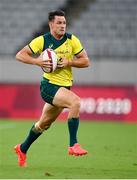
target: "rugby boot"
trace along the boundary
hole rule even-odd
[[[85,155],[89,152],[88,151],[84,149],[80,146],[81,145],[77,143],[75,144],[71,147],[68,148],[68,154],[71,155],[80,156]]]
[[[27,166],[26,159],[26,154],[22,152],[20,148],[20,144],[19,144],[15,146],[14,149],[14,150],[18,157],[18,165],[21,167],[26,167]]]

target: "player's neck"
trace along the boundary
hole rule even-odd
[[[51,33],[51,34],[55,39],[60,40],[62,39],[64,35],[59,35],[52,32]]]

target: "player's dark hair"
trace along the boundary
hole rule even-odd
[[[50,21],[54,20],[55,16],[64,16],[65,18],[65,12],[61,10],[55,10],[57,11],[53,11],[49,12],[48,17],[49,22]]]

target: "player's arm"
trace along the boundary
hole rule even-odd
[[[82,50],[82,51],[74,57],[77,57],[71,60],[65,59],[67,58],[62,58],[58,65],[58,67],[66,67],[71,66],[72,67],[83,68],[88,67],[90,65],[90,61],[87,54],[85,50]]]
[[[25,46],[24,48],[19,51],[16,55],[16,59],[19,61],[23,62],[23,63],[35,65],[43,67],[49,67],[52,65],[48,63],[50,62],[43,61],[41,57],[42,56],[36,57],[38,58],[34,57],[33,58],[33,53],[29,46]]]
[[[68,60],[64,58],[62,58],[62,63],[63,64],[59,63],[58,67],[65,67],[69,66],[73,67],[82,68],[88,67],[90,65],[90,61],[87,54],[82,45],[79,39],[74,35],[73,36],[72,34],[71,39],[72,52],[75,57],[74,59],[70,60]],[[62,66],[59,65],[61,64]]]
[[[33,54],[30,48],[28,47],[30,46],[25,46],[24,48],[19,51],[16,55],[16,59],[19,61],[23,62],[24,63],[30,64],[37,65],[37,61],[36,58],[32,57]]]
[[[68,66],[80,68],[88,67],[90,65],[90,61],[85,50],[84,50],[75,56],[77,57],[71,61],[68,61]]]

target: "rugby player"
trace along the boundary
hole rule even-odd
[[[59,60],[57,69],[53,72],[49,73],[44,73],[41,82],[40,86],[40,90],[41,96],[45,102],[41,116],[39,120],[33,125],[28,134],[25,140],[21,143],[16,145],[14,149],[18,157],[18,162],[19,166],[24,167],[26,166],[26,155],[28,150],[33,142],[45,131],[46,131],[57,118],[64,108],[69,108],[68,119],[68,128],[69,132],[70,142],[68,149],[68,154],[78,156],[85,155],[89,152],[82,148],[80,144],[78,143],[77,134],[79,123],[80,101],[80,97],[70,90],[73,83],[72,67],[81,68],[85,68],[89,66],[90,62],[87,54],[80,41],[74,34],[70,34],[66,32],[66,20],[65,13],[60,10],[55,11],[49,12],[48,18],[50,31],[49,32],[34,39],[26,46],[22,49],[16,54],[16,59],[21,62],[38,66],[43,67],[51,67],[52,63],[49,61],[43,61],[41,56],[36,57],[34,54],[41,54],[45,49],[50,48],[54,50],[57,55]]]

